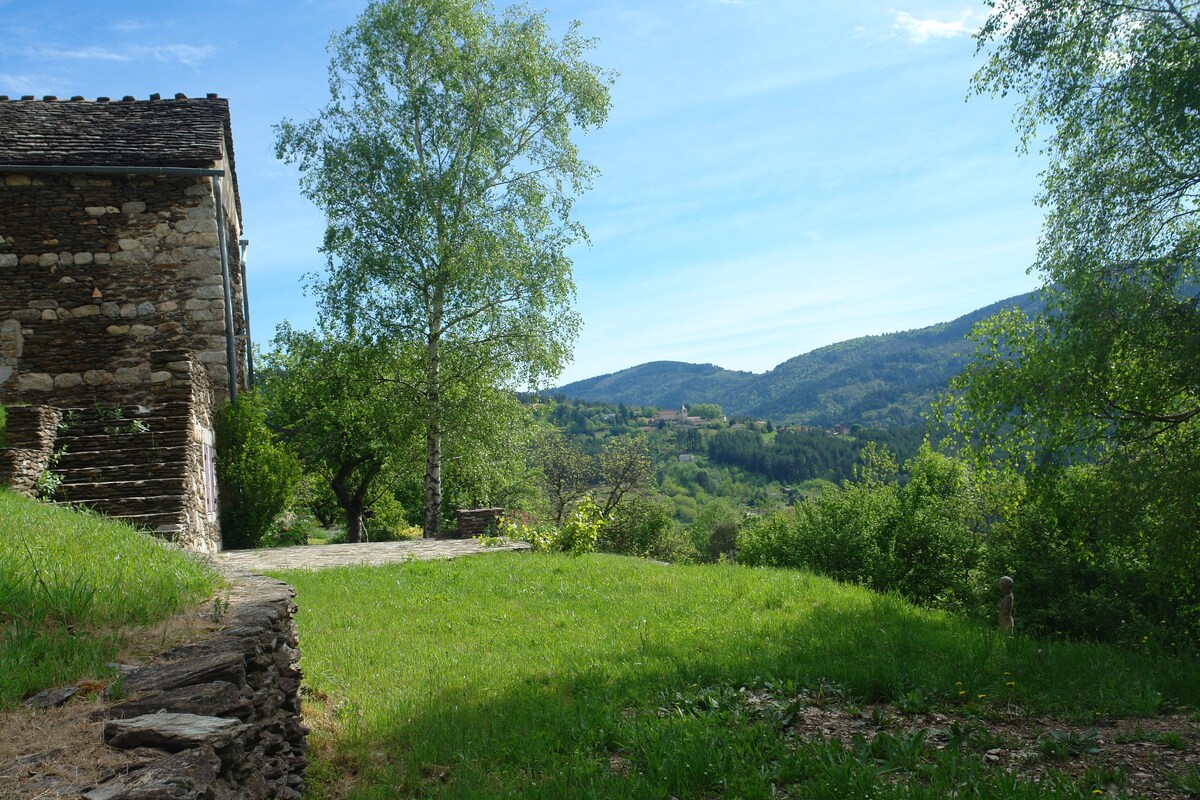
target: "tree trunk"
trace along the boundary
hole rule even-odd
[[[358,543],[361,541],[362,523],[362,510],[360,506],[353,508],[346,508],[345,513],[346,533],[347,543]]]
[[[440,535],[442,491],[441,454],[442,417],[440,381],[440,338],[443,306],[440,290],[435,294],[430,314],[430,331],[427,347],[425,398],[427,415],[424,526],[423,534],[427,539]]]

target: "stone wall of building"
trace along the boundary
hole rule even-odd
[[[206,370],[191,353],[179,351],[159,351],[153,354],[152,380],[156,388],[181,395],[186,390],[190,431],[185,466],[185,485],[180,533],[175,539],[190,550],[212,553],[221,550],[221,539],[216,474],[215,407],[213,390]]]
[[[132,175],[3,174],[0,186],[0,403],[47,403],[61,407],[134,402],[152,385],[150,353],[156,349],[192,350],[207,372],[218,403],[227,398],[229,382],[217,216],[211,178]],[[236,229],[231,226],[228,238],[236,333],[244,332]]]
[[[27,496],[36,496],[38,479],[41,474],[53,466],[55,445],[62,416],[61,410],[46,406],[23,406],[6,409],[7,447],[0,449],[0,486],[7,486]]]
[[[195,552],[216,553],[222,548],[215,467],[215,401],[207,372],[190,351],[170,350],[149,353],[150,384],[136,390],[136,402],[79,407],[17,406],[8,407],[8,447],[0,450],[0,483],[30,496],[38,496],[37,478],[47,470],[57,477],[51,499],[85,506],[159,535]]]

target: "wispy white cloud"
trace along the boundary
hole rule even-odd
[[[132,18],[118,21],[109,26],[110,30],[117,33],[140,33],[151,30],[162,29],[165,25],[160,21],[154,21],[146,19],[133,19]]]
[[[42,76],[27,74],[0,73],[0,89],[5,93],[19,95],[23,93],[28,93],[29,87],[45,85],[46,81]]]
[[[130,60],[130,55],[123,53],[119,53],[109,49],[97,46],[70,48],[60,48],[49,46],[43,46],[32,48],[28,48],[23,52],[27,57],[42,60],[62,60],[125,61]]]
[[[976,29],[975,13],[971,10],[966,10],[955,19],[919,18],[906,11],[895,11],[893,27],[903,33],[910,42],[918,44],[924,43],[932,39],[952,38],[971,35]]]
[[[218,48],[212,45],[163,44],[161,45],[140,45],[118,50],[97,46],[66,48],[43,46],[24,49],[24,55],[30,58],[41,60],[79,60],[125,62],[140,60],[153,60],[165,63],[175,62],[187,66],[198,66],[216,53]]]
[[[210,45],[197,46],[185,44],[168,44],[138,49],[156,60],[164,62],[176,61],[187,66],[198,66],[217,52],[217,47]]]

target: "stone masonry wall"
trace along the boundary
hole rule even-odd
[[[212,553],[220,550],[222,541],[219,525],[217,488],[215,468],[215,415],[214,394],[207,372],[191,353],[160,351],[154,354],[154,371],[152,375],[155,385],[178,391],[187,389],[190,414],[190,425],[185,472],[185,487],[181,528],[177,541],[183,546],[194,551]]]
[[[258,575],[239,579],[231,592],[225,626],[210,638],[166,652],[152,665],[124,671],[123,688],[129,699],[109,707],[103,736],[109,746],[121,749],[151,748],[149,761],[82,794],[86,800],[142,800],[149,798],[175,798],[179,800],[218,800],[229,798],[293,800],[300,797],[306,768],[306,729],[301,721],[299,652],[294,621],[294,590],[285,584]]]
[[[212,179],[191,177],[6,174],[0,184],[0,402],[7,404],[48,402],[60,407],[106,403],[136,402],[128,394],[151,383],[149,352],[161,349],[192,350],[205,368],[219,403],[228,396],[228,381],[221,267]],[[243,332],[237,236],[231,229],[228,243],[234,292],[235,332]]]
[[[62,414],[59,409],[45,406],[25,406],[7,409],[7,447],[0,449],[0,486],[6,486],[28,496],[36,496],[38,477],[52,465],[55,443]]]
[[[193,552],[214,553],[221,549],[215,464],[214,399],[207,372],[190,351],[168,350],[151,352],[149,359],[150,385],[139,388],[124,405],[63,409],[46,406],[12,406],[8,408],[8,447],[0,450],[0,485],[36,497],[38,475],[52,468],[63,482],[53,499],[86,505],[170,539]],[[101,447],[87,443],[97,431],[94,417],[107,411],[120,413],[102,426],[112,432]],[[169,494],[155,498],[146,496],[160,493],[147,488],[156,481],[168,482]]]

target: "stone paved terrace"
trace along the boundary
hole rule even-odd
[[[532,546],[525,542],[503,540],[500,544],[484,546],[473,539],[414,539],[401,541],[349,544],[315,545],[221,552],[212,556],[217,568],[228,575],[259,573],[266,571],[298,569],[319,569],[341,566],[369,565],[373,566],[417,560],[451,559],[461,556],[504,551],[528,551]]]

